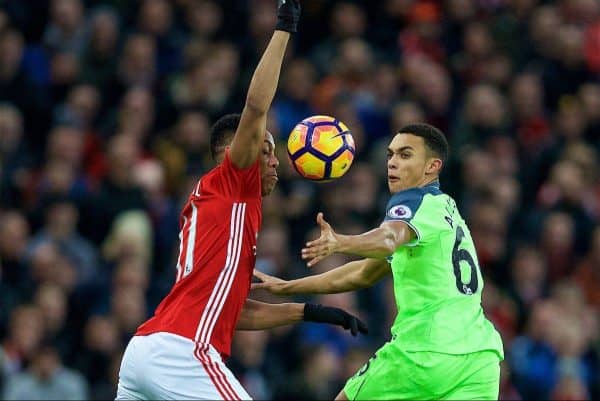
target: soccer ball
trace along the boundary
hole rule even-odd
[[[315,181],[328,181],[342,177],[349,169],[353,161],[355,153],[355,143],[350,131],[344,123],[330,116],[317,115],[304,119],[294,127],[288,138],[288,156],[294,168],[302,177]]]

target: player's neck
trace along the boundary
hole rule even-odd
[[[436,177],[425,177],[419,185],[416,186],[419,187],[424,187],[431,184],[436,183],[436,182],[439,183],[439,176],[434,176]]]

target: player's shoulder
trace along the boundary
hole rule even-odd
[[[200,188],[209,184],[215,179],[218,178],[218,171],[219,165],[213,167],[209,170],[204,172],[200,175],[196,184],[195,191],[199,190]]]
[[[246,198],[260,198],[260,166],[258,162],[250,168],[242,169],[238,168],[232,163],[227,149],[223,160],[200,178],[198,189],[194,195],[198,197],[202,195],[215,195],[221,198],[231,199]]]
[[[230,181],[232,178],[233,172],[239,170],[233,163],[230,158],[229,153],[229,149],[226,149],[224,158],[217,164],[211,169],[204,174],[202,178],[205,179],[206,183],[216,183],[224,181]]]
[[[189,201],[200,198],[204,198],[208,195],[212,195],[219,194],[219,188],[222,187],[225,180],[220,172],[220,165],[217,165],[200,175],[197,182],[192,189],[189,196]]]
[[[435,181],[425,186],[410,188],[396,193],[391,197],[387,205],[386,218],[391,219],[408,219],[416,214],[417,211],[423,209],[423,205],[431,202],[438,203],[443,197],[444,193],[440,190],[439,181]]]

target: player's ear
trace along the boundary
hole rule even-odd
[[[431,174],[436,173],[440,171],[443,163],[441,159],[437,158],[430,158],[426,169],[426,173]]]

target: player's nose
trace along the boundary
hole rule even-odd
[[[269,165],[274,168],[276,168],[278,167],[280,163],[278,158],[274,155],[270,158],[269,163]]]
[[[394,156],[392,156],[388,161],[387,163],[388,169],[397,169],[397,164]]]

